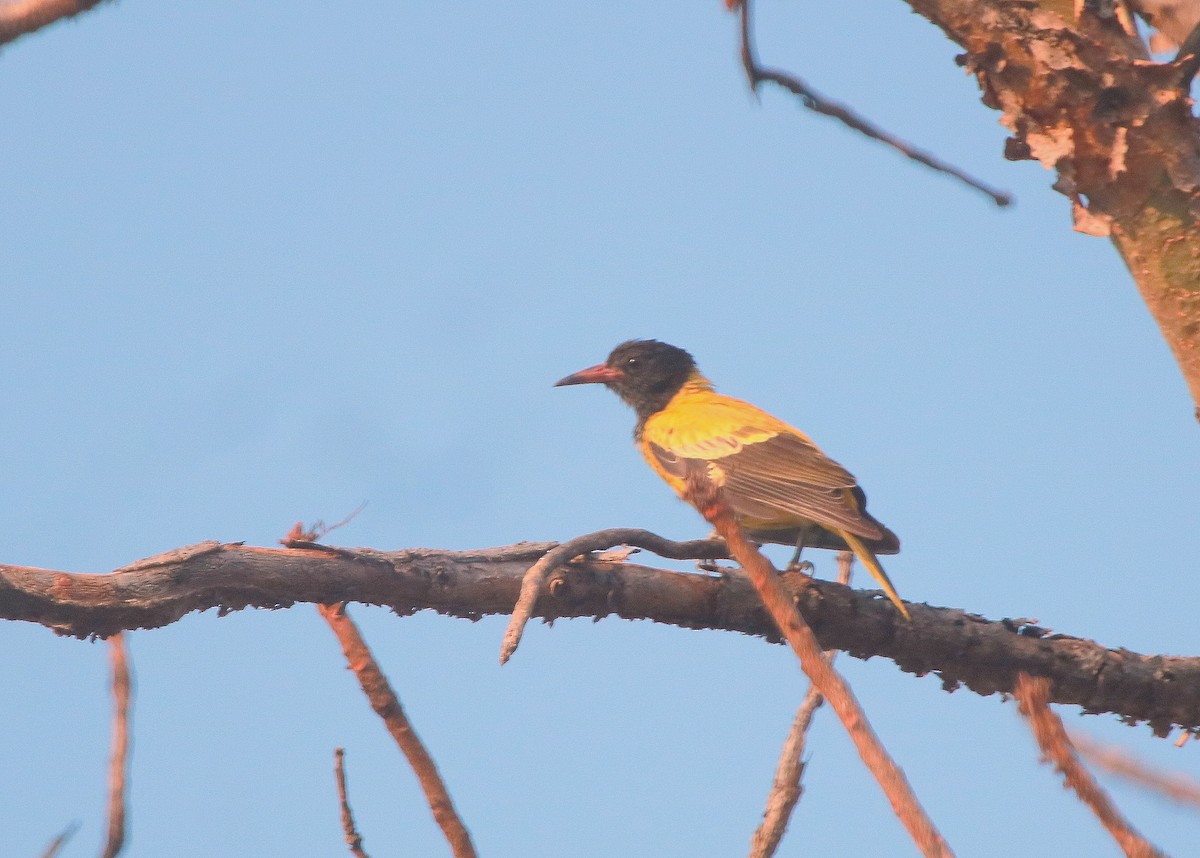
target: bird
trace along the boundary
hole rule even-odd
[[[617,345],[604,362],[561,378],[554,386],[601,383],[619,396],[637,415],[633,440],[652,469],[686,501],[687,475],[698,472],[714,484],[748,537],[759,542],[796,546],[793,565],[805,547],[851,551],[866,567],[905,619],[910,615],[876,556],[899,553],[900,543],[897,536],[867,511],[866,495],[849,472],[828,456],[804,433],[750,403],[718,393],[687,350],[653,339],[635,339]]]

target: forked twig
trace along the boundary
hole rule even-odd
[[[1093,812],[1129,858],[1164,858],[1163,854],[1140,835],[1119,812],[1107,794],[1096,782],[1079,761],[1061,720],[1049,707],[1050,681],[1044,678],[1035,678],[1022,672],[1018,677],[1013,693],[1019,704],[1019,710],[1029,723],[1045,760],[1051,762],[1063,776],[1065,782]]]
[[[749,858],[772,858],[786,831],[791,815],[803,792],[802,777],[807,765],[803,760],[807,733],[817,710],[824,702],[824,696],[811,683],[796,714],[782,749],[775,773],[772,788],[768,796],[762,822],[752,837]],[[849,586],[854,558],[850,551],[840,551],[837,556],[839,570],[838,583]],[[824,655],[832,666],[837,651],[826,651]]]
[[[668,559],[725,559],[729,556],[723,544],[716,540],[672,541],[646,530],[633,528],[612,528],[573,538],[550,549],[527,571],[522,581],[520,593],[504,635],[500,656],[501,665],[506,663],[518,647],[525,627],[532,614],[542,587],[552,572],[580,555],[624,545],[646,549]]]
[[[752,90],[756,93],[761,82],[771,82],[795,94],[808,109],[836,119],[853,130],[892,148],[907,157],[931,169],[950,176],[990,197],[997,206],[1006,207],[1012,203],[1012,196],[1008,193],[995,189],[933,155],[899,139],[858,114],[846,105],[830,100],[818,93],[798,77],[778,70],[762,68],[758,63],[753,46],[750,5],[753,0],[742,0],[738,3],[740,20],[741,60]]]
[[[108,819],[108,831],[101,858],[116,858],[124,845],[125,831],[127,776],[130,744],[129,737],[130,705],[132,690],[132,681],[124,634],[116,634],[109,639],[113,677],[112,686],[114,701],[113,742],[110,761]]]
[[[362,845],[362,838],[356,828],[348,798],[344,765],[345,750],[339,746],[334,752],[335,762],[335,776],[339,801],[341,821],[346,842],[351,854],[358,858],[369,858]]]
[[[442,830],[456,858],[475,858],[476,854],[469,834],[458,814],[433,760],[410,724],[398,699],[353,622],[340,606],[318,605],[318,609],[338,638],[350,668],[355,674],[372,707],[384,722],[389,732],[406,757],[424,792],[434,818]]]
[[[848,685],[826,660],[811,629],[800,614],[792,597],[769,562],[746,538],[730,509],[720,497],[719,490],[702,471],[690,473],[687,478],[686,498],[722,536],[734,560],[744,569],[773,620],[800,660],[801,667],[837,714],[867,767],[879,783],[897,816],[924,856],[953,856],[951,849],[924,811],[901,770],[892,759],[870,726],[865,714]]]

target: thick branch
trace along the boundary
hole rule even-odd
[[[1054,3],[1015,3],[1002,0],[907,0],[913,9],[937,25],[967,52],[960,60],[977,77],[987,105],[1003,112],[1001,121],[1013,134],[1006,147],[1007,158],[1036,160],[1059,174],[1055,188],[1072,200],[1076,230],[1110,237],[1128,266],[1181,369],[1200,414],[1200,212],[1200,127],[1192,115],[1188,87],[1195,66],[1187,57],[1169,65],[1147,62],[1142,44],[1124,33],[1116,20],[1101,19],[1087,11],[1079,22],[1065,20]]]
[[[193,611],[288,607],[297,602],[324,603],[351,601],[388,606],[404,616],[426,609],[469,619],[512,611],[525,570],[556,543],[528,543],[471,551],[417,549],[392,552],[327,548],[271,549],[208,542],[153,557],[104,576],[0,565],[0,619],[34,621],[67,635],[107,637],[122,630],[162,627]],[[978,693],[1012,692],[1019,671],[1053,680],[1052,702],[1079,705],[1091,713],[1113,712],[1131,721],[1148,721],[1160,735],[1177,726],[1200,731],[1200,659],[1139,654],[1049,632],[1021,621],[992,622],[960,610],[911,604],[912,622],[895,622],[895,611],[876,594],[797,575],[783,576],[822,645],[859,657],[884,656],[914,674],[938,673],[949,690],[961,684]],[[626,563],[586,560],[554,573],[538,599],[535,614],[542,617],[618,617],[651,620],[683,627],[729,630],[779,640],[747,580],[739,574],[717,576],[660,570]]]

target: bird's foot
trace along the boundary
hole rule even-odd
[[[811,578],[815,568],[812,562],[805,560],[794,560],[787,565],[785,572],[799,572],[810,576]]]

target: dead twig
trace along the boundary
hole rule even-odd
[[[351,809],[348,800],[344,762],[345,750],[339,746],[334,752],[335,764],[335,776],[339,800],[341,821],[346,842],[352,854],[358,858],[369,858],[362,846],[362,838],[356,828]]]
[[[817,710],[824,702],[824,698],[814,684],[810,685],[795,716],[787,738],[784,743],[774,777],[772,788],[768,796],[762,822],[752,837],[749,858],[772,858],[786,831],[791,815],[803,792],[802,777],[807,765],[803,760],[807,734]],[[840,551],[837,556],[839,571],[838,582],[848,586],[850,582],[854,557],[850,551]],[[832,666],[837,651],[826,651],[824,655]]]
[[[389,732],[407,759],[423,790],[435,820],[441,828],[456,858],[475,858],[476,854],[468,831],[458,815],[434,762],[408,720],[398,699],[353,622],[339,605],[318,605],[318,610],[338,638],[350,668],[355,674],[372,707],[384,722]]]
[[[742,63],[752,90],[757,94],[759,85],[768,81],[786,89],[799,98],[805,107],[813,111],[836,119],[851,129],[892,148],[903,155],[935,171],[945,174],[986,195],[1000,208],[1012,204],[1012,197],[1009,193],[997,190],[931,154],[899,139],[858,114],[847,106],[824,97],[798,77],[778,70],[763,68],[759,64],[754,51],[751,20],[751,0],[741,0],[737,3],[740,20],[740,46]]]
[[[864,762],[882,788],[896,814],[924,856],[953,856],[952,851],[924,811],[903,774],[877,737],[849,686],[824,657],[814,634],[799,612],[791,594],[784,586],[771,564],[746,538],[730,509],[721,498],[718,487],[711,483],[704,471],[694,471],[687,476],[686,498],[722,536],[733,558],[747,573],[764,606],[799,659],[801,667],[837,714]]]
[[[1179,804],[1200,809],[1200,781],[1182,773],[1157,770],[1123,750],[1112,746],[1106,746],[1078,732],[1072,732],[1069,737],[1076,751],[1094,765],[1115,775],[1159,794]]]
[[[687,542],[674,542],[646,530],[630,528],[612,528],[573,538],[550,549],[527,571],[522,581],[520,593],[504,635],[500,655],[500,664],[506,663],[518,647],[525,627],[533,612],[542,586],[554,570],[581,555],[624,545],[646,549],[668,559],[725,559],[729,556],[723,544],[716,540],[699,540]]]
[[[286,547],[324,547],[319,545],[318,541],[331,532],[348,524],[364,510],[369,502],[364,500],[361,504],[341,520],[332,525],[326,525],[323,520],[319,520],[307,528],[301,521],[296,521],[285,537],[278,541]]]
[[[10,42],[21,36],[26,35],[64,18],[75,16],[100,4],[103,0],[11,0],[0,4],[0,45]]]
[[[55,858],[61,850],[74,834],[78,831],[80,824],[78,821],[73,821],[58,835],[49,843],[39,858]]]
[[[1014,695],[1019,704],[1019,710],[1029,723],[1045,760],[1052,763],[1064,777],[1064,781],[1093,812],[1129,858],[1164,858],[1163,854],[1142,837],[1122,816],[1106,793],[1095,781],[1080,762],[1061,720],[1049,707],[1050,681],[1023,673],[1017,677]]]
[[[124,635],[118,634],[109,639],[114,703],[113,742],[110,763],[109,786],[108,829],[106,842],[100,858],[116,858],[123,847],[125,836],[127,775],[129,759],[129,729],[132,687],[131,673]]]

